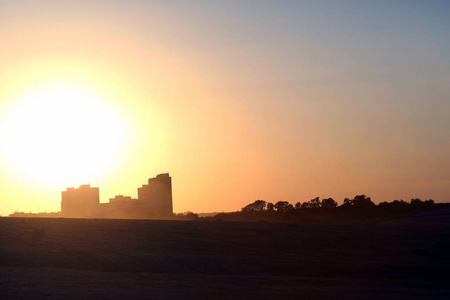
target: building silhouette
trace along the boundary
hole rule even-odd
[[[90,216],[94,214],[98,208],[99,204],[99,187],[90,187],[90,185],[82,185],[78,188],[69,188],[61,193],[62,200],[61,203],[61,214],[67,217],[75,217]]]
[[[85,218],[128,218],[151,219],[162,219],[171,218],[173,214],[172,193],[172,189],[171,178],[168,173],[164,173],[148,180],[148,184],[144,185],[138,189],[138,199],[134,199],[129,196],[118,195],[113,198],[110,198],[108,203],[99,203],[99,188],[88,185],[83,185],[78,188],[67,188],[67,190],[62,192],[61,213],[62,217]]]
[[[149,208],[157,214],[163,216],[170,215],[173,213],[172,200],[172,195],[171,178],[168,173],[163,173],[165,174],[160,174],[153,178],[148,179],[148,184],[138,188],[138,200],[145,204],[149,206]]]

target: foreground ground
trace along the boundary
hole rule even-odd
[[[204,299],[238,298],[249,299],[287,299],[450,299],[450,257],[450,215],[446,210],[391,220],[380,220],[368,223],[340,224],[302,224],[226,222],[208,222],[129,220],[43,219],[0,218],[0,294],[2,299],[15,298],[25,299],[34,298],[77,299],[81,298]]]

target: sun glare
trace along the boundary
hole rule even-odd
[[[40,88],[30,92],[14,101],[11,106],[2,113],[0,124],[0,130],[1,156],[12,171],[20,176],[25,176],[34,181],[43,182],[54,185],[72,185],[94,180],[113,166],[123,153],[127,135],[125,122],[118,113],[102,96],[82,87],[64,83],[59,83]]]

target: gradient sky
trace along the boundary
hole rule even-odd
[[[121,193],[137,198],[137,188],[159,173],[170,172],[173,183],[174,212],[236,211],[254,200],[304,202],[316,197],[333,197],[340,205],[344,198],[364,193],[377,202],[416,198],[450,202],[450,10],[450,1],[128,1],[0,1],[0,127],[19,105],[21,96],[58,81],[85,87],[99,95],[103,106],[111,113],[99,117],[98,121],[108,125],[110,132],[98,133],[100,145],[85,145],[98,151],[83,151],[77,159],[99,159],[108,154],[115,155],[114,162],[94,172],[88,169],[78,179],[68,180],[72,167],[70,155],[58,163],[60,174],[46,170],[45,164],[55,164],[51,156],[44,158],[35,151],[39,139],[67,143],[61,136],[39,131],[37,140],[19,136],[25,131],[5,125],[2,132],[14,133],[23,141],[20,148],[22,157],[39,162],[33,172],[12,164],[4,154],[0,159],[0,215],[7,215],[15,211],[59,211],[61,190],[86,183],[100,187],[101,203]],[[79,125],[73,142],[84,145],[83,135],[97,129]],[[20,118],[20,122],[32,130],[40,119]],[[39,111],[45,120],[62,111]],[[112,130],[118,124],[125,124],[122,134]],[[11,147],[2,135],[0,149]],[[50,178],[45,181],[38,175],[40,170]],[[85,116],[78,112],[81,125]],[[66,113],[78,119],[69,108]]]

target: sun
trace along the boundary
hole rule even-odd
[[[85,183],[96,179],[113,167],[124,153],[129,135],[124,117],[99,94],[87,88],[69,83],[54,83],[30,91],[14,101],[0,116],[0,149],[1,157],[10,170],[20,176],[26,176],[28,180],[55,185],[71,185]]]

